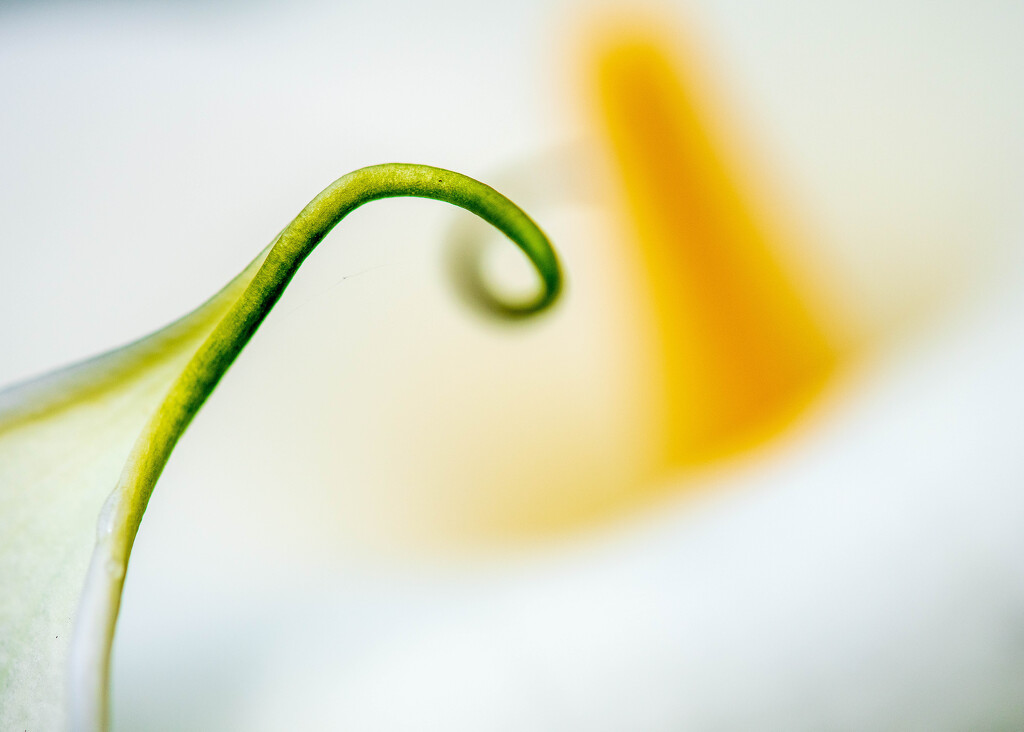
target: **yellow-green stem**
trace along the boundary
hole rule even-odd
[[[136,441],[118,483],[100,515],[96,545],[81,598],[70,657],[72,728],[78,732],[102,732],[108,725],[108,684],[110,652],[128,557],[148,501],[173,448],[206,399],[281,296],[302,262],[337,223],[360,205],[383,198],[413,196],[445,201],[474,213],[506,234],[527,256],[541,277],[542,291],[532,303],[505,306],[520,313],[535,313],[548,307],[558,295],[563,280],[557,258],[545,235],[526,214],[495,190],[466,176],[425,165],[387,164],[360,169],[340,178],[323,191],[280,233],[248,286],[187,364]]]

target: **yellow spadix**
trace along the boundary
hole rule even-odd
[[[814,309],[801,286],[784,267],[779,255],[789,247],[772,221],[784,218],[757,206],[768,201],[749,195],[745,181],[733,171],[724,136],[696,71],[673,64],[668,48],[656,35],[632,29],[604,40],[596,54],[601,122],[611,144],[642,259],[657,342],[652,376],[663,392],[659,417],[664,421],[664,459],[674,466],[698,464],[745,449],[779,433],[816,395],[834,371],[840,355],[837,335]]]

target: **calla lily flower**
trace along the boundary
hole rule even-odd
[[[378,260],[362,249],[306,270],[182,440],[150,502],[128,573],[113,662],[114,724],[125,728],[582,729],[1013,729],[1023,722],[1024,653],[1020,653],[1022,471],[1012,432],[1020,409],[1019,262],[996,247],[1017,235],[1007,203],[1020,193],[1020,106],[1012,92],[1014,10],[886,7],[884,26],[866,9],[806,9],[798,3],[770,8],[710,6],[682,29],[618,19],[579,47],[572,90],[589,104],[587,153],[567,167],[588,185],[566,182],[550,161],[527,167],[527,184],[497,185],[538,218],[563,255],[572,286],[561,309],[535,324],[494,329],[465,321],[405,261],[386,241],[443,235],[449,220],[412,204],[376,219],[352,217],[352,238],[382,245]],[[254,206],[193,172],[147,198],[136,183],[118,187],[122,203],[81,225],[82,241],[113,247],[109,232],[145,232],[191,253],[139,275],[95,252],[79,263],[123,311],[167,278],[180,281],[165,320],[195,304],[230,257],[211,251],[229,224],[212,223],[229,208],[244,221],[231,239],[277,230],[273,198],[293,199],[325,158],[438,157],[483,179],[509,157],[554,142],[548,133],[516,136],[532,115],[550,125],[551,111],[482,94],[492,85],[518,100],[507,69],[465,69],[464,54],[526,39],[537,18],[527,10],[499,11],[492,31],[439,25],[442,42],[403,49],[438,62],[372,70],[364,87],[349,68],[418,36],[413,11],[382,51],[368,33],[348,31],[351,51],[323,51],[345,23],[321,7],[318,22],[267,22],[281,46],[257,42],[259,29],[205,46],[183,53],[179,35],[117,12],[149,41],[137,76],[164,81],[155,117],[134,108],[121,88],[93,87],[131,121],[169,118],[210,94],[251,114],[252,128],[238,132],[237,164],[286,128],[299,164]],[[167,452],[148,465],[154,444],[172,446],[196,409],[165,390],[201,350],[263,265],[266,252],[214,299],[149,340],[5,393],[0,470],[4,602],[0,606],[0,726],[102,728],[106,656],[129,546]],[[26,10],[5,34],[78,48],[85,77],[135,78],[108,59],[136,53],[134,36],[85,14],[93,26],[48,28]],[[274,85],[283,68],[336,71],[347,98],[299,135],[289,112],[324,96],[314,84]],[[410,571],[358,553],[369,543],[398,553],[439,547],[460,559]],[[502,120],[495,136],[461,131],[455,145],[443,110],[468,96],[479,102],[464,120]],[[145,328],[93,315],[97,344],[122,342]],[[375,108],[325,155],[344,103]],[[239,127],[231,114],[173,125],[200,137]],[[746,133],[777,143],[787,165],[764,165]],[[167,438],[135,440],[162,425],[156,414],[186,403]],[[99,518],[101,537],[85,595],[65,568],[84,573]],[[196,204],[197,229],[154,221]],[[27,42],[0,44],[5,61],[36,58]],[[378,95],[385,88],[437,95],[393,103]],[[61,89],[64,63],[33,72]],[[553,293],[551,260],[527,245]],[[738,83],[746,115],[729,106],[727,80]],[[47,200],[74,200],[60,174]],[[83,707],[69,707],[63,688],[85,690]],[[10,358],[9,377],[43,365]],[[95,506],[117,488],[101,519]],[[407,132],[413,109],[423,130]]]
[[[446,201],[472,211],[507,234],[530,258],[543,282],[540,296],[525,305],[505,305],[518,313],[538,312],[553,302],[562,284],[558,262],[544,235],[530,219],[500,194],[465,176],[426,166],[392,164],[361,169],[337,180],[313,200],[236,279],[195,312],[137,343],[4,392],[0,429],[3,433],[6,549],[5,586],[19,588],[5,603],[4,702],[5,722],[53,729],[68,721],[74,730],[107,729],[109,656],[129,555],[149,499],[174,447],[204,402],[282,295],[300,265],[333,227],[358,206],[383,198],[415,196]]]

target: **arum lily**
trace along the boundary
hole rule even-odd
[[[249,728],[348,723],[357,728],[408,728],[411,724],[470,729],[748,727],[956,728],[1015,724],[1019,655],[1012,650],[1015,573],[1015,500],[999,487],[1018,475],[1005,441],[964,442],[965,423],[977,434],[1001,434],[1016,397],[1006,364],[1018,364],[1007,320],[1013,300],[979,319],[989,331],[948,333],[882,382],[852,388],[841,372],[864,347],[841,321],[822,310],[790,271],[779,251],[788,242],[740,186],[690,66],[674,64],[662,40],[640,36],[613,45],[600,64],[599,104],[630,206],[625,239],[640,248],[639,287],[605,301],[627,308],[626,348],[646,355],[622,366],[644,398],[622,400],[640,408],[582,410],[568,379],[543,397],[565,412],[591,416],[570,429],[544,419],[526,459],[495,461],[483,433],[509,440],[522,403],[533,408],[527,388],[487,396],[488,422],[453,423],[459,449],[423,430],[421,449],[399,459],[439,509],[423,512],[415,494],[391,492],[389,502],[413,524],[486,537],[559,532],[653,505],[664,511],[571,552],[514,564],[483,601],[449,612],[448,621],[403,628],[352,675],[330,676],[314,658],[295,675],[275,656],[280,675],[247,698],[241,719]],[[451,390],[402,390],[394,411],[413,421],[436,400],[452,413]],[[673,497],[718,483],[734,484],[696,511],[677,508]],[[587,260],[571,243],[566,259],[576,267],[577,301],[589,305]],[[831,399],[853,388],[868,395],[841,409]],[[990,379],[1007,384],[997,405],[988,389]],[[344,665],[336,644],[321,640],[331,661]],[[626,417],[615,428],[595,429],[609,414]],[[744,359],[769,365],[753,379]],[[964,466],[980,461],[992,468],[983,476]],[[937,451],[945,458],[922,476]],[[971,483],[971,506],[959,486]],[[954,376],[963,387],[949,397]]]

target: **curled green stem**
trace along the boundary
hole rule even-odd
[[[108,679],[110,652],[128,557],[148,501],[173,448],[204,402],[278,300],[304,260],[337,223],[357,207],[377,199],[412,196],[444,201],[474,213],[507,235],[525,254],[538,272],[543,287],[534,302],[506,307],[521,314],[537,313],[553,303],[561,288],[561,272],[556,255],[542,231],[522,210],[492,188],[458,173],[422,165],[390,164],[362,168],[341,178],[324,190],[279,234],[252,280],[187,364],[137,440],[123,472],[100,517],[97,540],[81,600],[71,652],[71,716],[73,730],[96,732],[106,729],[108,720]]]

